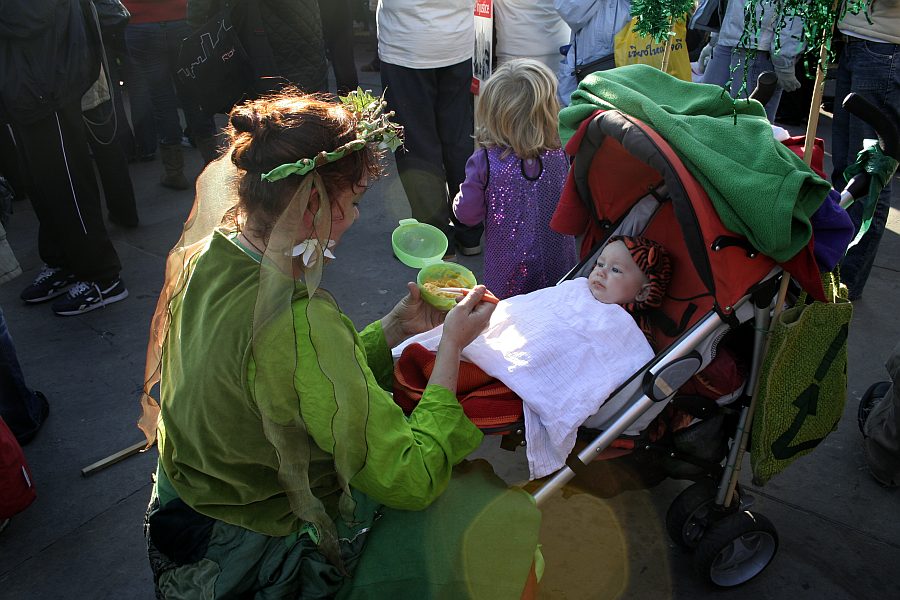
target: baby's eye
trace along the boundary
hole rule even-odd
[[[615,273],[621,273],[621,270],[617,267],[613,267],[611,270]]]
[[[606,265],[602,262],[598,261],[596,264],[596,267],[598,268],[602,268]]]

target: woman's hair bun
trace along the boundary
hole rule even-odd
[[[232,111],[230,118],[231,124],[235,130],[239,132],[252,133],[256,131],[260,123],[258,112],[250,110],[251,111]]]

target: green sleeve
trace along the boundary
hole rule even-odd
[[[390,350],[388,347],[380,321],[375,321],[358,334],[361,342],[370,368],[383,389],[390,391],[393,385],[393,361]]]
[[[423,509],[442,493],[449,481],[452,467],[477,448],[484,436],[467,418],[453,392],[438,386],[428,386],[420,403],[408,420],[381,385],[369,364],[364,344],[351,323],[331,302],[316,298],[311,302],[295,303],[295,326],[298,343],[298,365],[295,382],[301,401],[301,412],[311,437],[322,450],[333,454],[336,450],[335,435],[341,436],[339,451],[351,457],[359,467],[350,484],[388,507],[410,510]],[[385,345],[376,361],[387,359]],[[337,406],[348,407],[339,412]]]

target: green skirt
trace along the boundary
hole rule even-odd
[[[495,475],[487,461],[473,461],[458,465],[445,492],[424,511],[406,511],[384,508],[369,531],[341,538],[340,548],[344,564],[354,575],[348,579],[319,552],[311,536],[305,533],[271,537],[200,515],[175,497],[161,507],[155,492],[145,522],[150,562],[158,597],[170,600],[211,600],[234,598],[310,600],[371,598],[380,600],[489,598],[519,600],[536,555],[540,514],[531,496],[519,489],[511,489]]]
[[[363,554],[352,578],[347,580],[337,597],[341,600],[356,599],[462,599],[519,600],[535,558],[541,517],[533,498],[521,489],[510,488],[496,476],[488,463],[480,460],[458,464],[446,491],[425,511],[408,511],[385,509],[370,531]]]

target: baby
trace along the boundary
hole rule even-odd
[[[653,336],[647,312],[659,307],[663,301],[668,284],[671,279],[671,262],[667,251],[655,241],[640,237],[622,236],[612,236],[599,256],[588,278],[589,290],[595,299],[606,304],[619,304],[634,317],[650,343],[654,343]]]
[[[595,414],[613,391],[653,358],[649,313],[661,304],[671,275],[669,255],[660,244],[646,238],[616,236],[611,238],[588,276],[565,281],[556,286],[503,300],[498,305],[485,332],[463,350],[462,357],[505,385],[523,400],[528,458],[532,478],[542,477],[560,467],[574,445],[576,430],[587,418]],[[440,327],[412,338],[394,350],[395,359],[403,354],[397,366],[398,375],[405,367],[404,360],[418,348],[434,351],[440,341],[441,331]],[[398,387],[394,398],[407,409],[403,399],[412,395]],[[479,394],[474,394],[463,404],[468,414]],[[420,344],[407,353],[402,350],[412,344]],[[403,373],[403,381],[409,381],[408,373]]]

